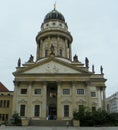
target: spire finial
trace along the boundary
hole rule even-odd
[[[54,10],[56,10],[56,1],[54,4]]]

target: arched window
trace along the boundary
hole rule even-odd
[[[48,55],[48,50],[46,48],[45,53],[45,57],[49,56]]]
[[[59,50],[59,55],[62,56],[62,49]]]

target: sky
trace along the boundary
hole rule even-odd
[[[107,97],[118,91],[118,79],[117,81],[118,75],[117,71],[118,65],[118,7],[118,0],[0,0],[0,80],[9,90],[14,91],[14,85],[13,83],[14,77],[12,74],[16,69],[18,57],[22,58],[21,59],[22,63],[27,62],[31,53],[36,59],[36,43],[35,38],[37,34],[40,30],[41,25],[43,22],[45,15],[49,12],[54,9],[54,4],[56,1],[56,9],[63,14],[68,25],[69,30],[73,36],[72,51],[73,55],[77,54],[80,62],[84,63],[86,57],[88,57],[90,65],[90,70],[91,72],[91,67],[94,63],[96,75],[100,73],[100,66],[102,65],[104,69],[104,76],[107,80],[106,85],[106,95]]]

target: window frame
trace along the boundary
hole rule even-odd
[[[69,105],[64,105],[64,117],[69,117]]]
[[[40,117],[40,105],[34,105],[34,117]]]
[[[26,106],[25,104],[21,104],[20,107],[20,116],[23,117],[25,116],[25,112]]]
[[[96,92],[94,91],[91,92],[91,97],[94,97],[92,98],[96,97]]]
[[[34,94],[37,95],[41,95],[41,89],[39,88],[35,88],[34,90]],[[36,92],[36,89],[38,91],[39,89],[39,92]]]
[[[94,106],[92,106],[92,112],[95,112],[96,111],[96,107]]]
[[[25,88],[21,88],[20,93],[21,94],[27,94],[27,89]]]
[[[63,95],[70,95],[70,89],[63,89]]]
[[[85,89],[77,89],[77,95],[84,95],[85,93]]]
[[[48,49],[46,49],[45,52],[45,57],[49,56],[48,55]]]

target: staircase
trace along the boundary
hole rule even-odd
[[[31,126],[58,126],[56,127],[61,126],[67,126],[67,121],[70,127],[71,125],[72,127],[72,121],[68,120],[31,120],[29,124]]]

